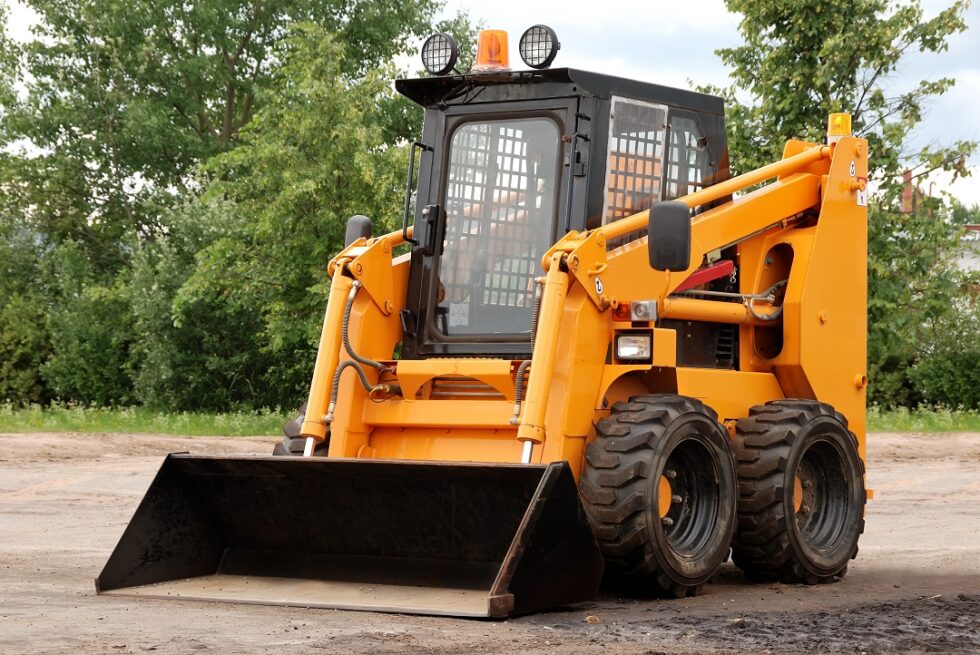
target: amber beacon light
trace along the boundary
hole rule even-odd
[[[828,143],[835,143],[843,137],[852,135],[852,119],[850,113],[830,113],[828,120]]]
[[[472,72],[492,72],[509,70],[508,39],[507,31],[501,30],[482,30],[479,34],[476,61],[472,68]]]

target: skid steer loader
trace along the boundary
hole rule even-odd
[[[578,70],[548,68],[559,45],[552,29],[534,25],[520,40],[520,54],[532,70],[510,71],[505,32],[481,32],[476,65],[469,75],[452,73],[459,48],[448,34],[431,36],[421,53],[431,77],[398,81],[395,87],[425,110],[423,135],[411,148],[403,227],[375,237],[369,219],[356,215],[348,224],[347,247],[329,262],[330,293],[307,404],[271,457],[222,458],[175,454],[167,458],[95,584],[101,593],[498,618],[593,599],[602,583],[627,594],[682,597],[699,593],[729,557],[752,579],[814,584],[842,577],[856,552],[864,515],[867,143],[852,136],[848,114],[832,114],[825,143],[787,142],[782,160],[730,179],[722,99]]]

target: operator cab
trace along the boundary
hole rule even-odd
[[[477,64],[471,74],[397,80],[395,89],[425,109],[422,138],[412,146],[404,225],[415,224],[407,308],[402,313],[403,334],[402,357],[488,356],[527,359],[531,353],[530,333],[536,278],[541,275],[541,258],[568,230],[586,230],[633,215],[659,201],[680,197],[729,177],[723,101],[715,96],[566,68],[522,71],[506,70],[506,34],[495,43],[482,34]],[[452,55],[455,46],[445,34],[433,35],[423,48],[423,60],[432,72],[451,72],[445,58],[433,60],[433,52]],[[524,43],[534,26],[522,37],[520,51],[529,65],[540,65],[550,52],[538,43]],[[623,240],[641,237],[636,232]]]

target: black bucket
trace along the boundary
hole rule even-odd
[[[177,454],[168,456],[95,584],[99,593],[313,607],[498,618],[594,599],[601,578],[602,559],[567,464],[523,465],[375,461],[287,457],[216,458]]]

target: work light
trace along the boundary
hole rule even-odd
[[[544,25],[534,25],[524,32],[519,41],[519,49],[520,55],[524,62],[532,68],[540,69],[548,67],[553,61],[560,47],[556,34],[552,28]]]
[[[458,44],[452,36],[446,33],[439,32],[430,36],[422,46],[421,55],[424,68],[431,73],[437,75],[444,75],[450,72],[456,64],[459,54]]]

